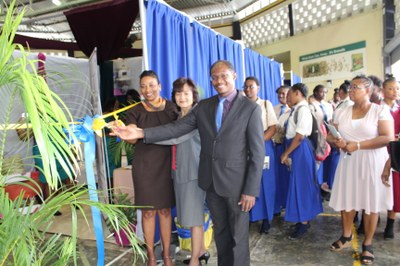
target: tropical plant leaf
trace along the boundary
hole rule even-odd
[[[0,90],[8,90],[10,97],[5,107],[6,113],[5,121],[0,121],[2,128],[7,128],[10,121],[14,100],[20,98],[25,110],[29,115],[30,124],[43,161],[43,173],[49,186],[59,194],[53,194],[42,203],[39,208],[32,201],[24,199],[22,195],[13,201],[9,197],[5,190],[5,176],[0,175],[0,266],[5,265],[65,265],[71,262],[77,265],[77,214],[82,215],[88,224],[88,219],[84,210],[83,206],[89,206],[98,208],[102,214],[108,217],[111,226],[116,230],[123,228],[128,228],[129,221],[124,213],[120,210],[121,206],[109,204],[101,202],[92,201],[88,199],[89,189],[81,186],[76,186],[63,190],[59,189],[58,181],[59,177],[56,164],[57,160],[71,177],[75,174],[72,169],[78,165],[75,155],[80,153],[78,146],[73,146],[67,140],[67,134],[64,130],[68,130],[72,117],[67,107],[63,102],[49,87],[44,78],[37,73],[36,68],[37,60],[30,60],[27,53],[21,45],[12,43],[18,26],[24,16],[24,9],[16,11],[15,0],[13,0],[8,7],[0,34]],[[68,205],[71,209],[71,217],[64,216],[65,220],[70,218],[72,235],[68,237],[62,237],[58,234],[51,235],[47,234],[49,228],[53,221],[54,213]],[[128,237],[131,242],[134,258],[144,258],[145,255],[134,232],[127,230]],[[1,130],[0,145],[0,173],[5,152],[7,130]],[[13,56],[13,51],[20,50],[20,56]],[[29,214],[22,213],[20,208],[25,208]]]
[[[134,151],[135,145],[124,141],[118,141],[116,137],[110,137],[108,140],[107,145],[109,156],[110,158],[116,166],[120,166],[121,162],[122,150],[125,149],[126,154],[128,163],[129,162],[131,162],[133,158]]]

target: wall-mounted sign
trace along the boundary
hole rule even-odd
[[[315,82],[336,79],[352,78],[358,74],[366,74],[366,42],[364,41],[359,42],[334,48],[310,54],[304,55],[299,57],[300,65],[300,72],[304,82]]]

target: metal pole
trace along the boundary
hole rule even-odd
[[[147,36],[146,17],[146,9],[144,3],[145,0],[138,0],[139,2],[139,7],[141,23],[142,41],[142,45],[143,69],[148,70],[149,68],[148,55]]]

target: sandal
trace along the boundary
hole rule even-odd
[[[351,237],[345,237],[342,235],[337,241],[331,244],[330,249],[332,251],[340,251],[345,248],[351,247],[352,235],[349,236]]]
[[[362,255],[361,258],[361,263],[365,265],[369,265],[373,263],[375,258],[373,254],[374,254],[373,252],[372,245],[364,245],[363,243],[362,248],[362,253],[367,252],[371,254],[373,256],[367,255]]]

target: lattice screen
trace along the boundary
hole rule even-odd
[[[294,26],[294,35],[303,32],[308,31],[350,16],[372,9],[382,7],[382,0],[298,0],[292,2]],[[285,6],[267,13],[261,17],[242,24],[242,35],[245,45],[252,47],[257,47],[271,43],[290,36],[289,29],[288,7]],[[400,22],[399,11],[396,12],[397,26]],[[395,1],[400,7],[400,0]]]

